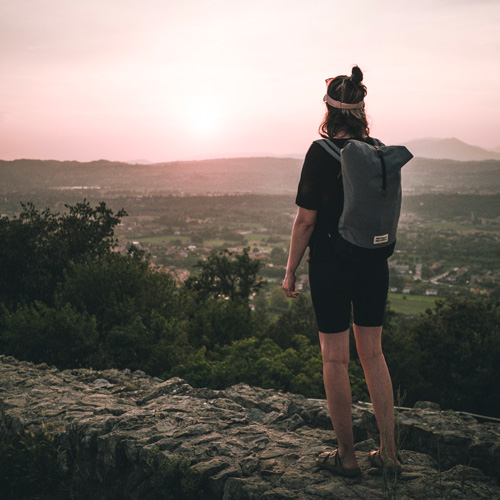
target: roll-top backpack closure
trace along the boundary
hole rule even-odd
[[[375,146],[359,140],[349,140],[341,150],[329,138],[315,141],[341,163],[341,174],[344,191],[344,204],[338,227],[340,237],[350,244],[365,250],[372,250],[386,257],[393,253],[401,207],[401,169],[413,156],[405,146],[386,146],[374,138]],[[339,247],[345,248],[346,244],[340,243]],[[379,250],[387,246],[385,253]]]

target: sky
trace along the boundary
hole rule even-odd
[[[356,0],[285,0],[0,0],[0,160],[27,158],[86,161],[101,159],[121,161],[147,160],[155,162],[239,156],[304,154],[312,141],[318,138],[318,127],[324,115],[325,78],[349,73],[355,63],[363,70],[368,93],[365,101],[372,135],[389,145],[425,137],[455,138],[486,148],[500,148],[500,0]]]

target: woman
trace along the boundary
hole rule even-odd
[[[348,374],[349,354],[349,327],[352,304],[354,334],[358,353],[364,372],[380,433],[380,449],[371,451],[369,458],[373,466],[400,472],[401,466],[397,460],[394,436],[394,403],[392,383],[381,347],[382,326],[388,287],[388,272],[387,259],[378,257],[373,259],[345,257],[334,250],[332,242],[338,235],[338,225],[343,206],[343,190],[339,162],[317,143],[313,143],[307,153],[303,167],[296,202],[299,208],[293,225],[286,275],[282,287],[288,298],[296,298],[298,294],[295,289],[296,271],[308,245],[309,247],[309,277],[312,299],[318,325],[323,364],[323,376],[329,411],[338,443],[338,449],[320,454],[316,465],[343,476],[354,477],[361,474],[354,450],[351,410],[352,398]],[[324,98],[327,109],[324,120],[320,127],[320,134],[342,148],[349,139],[362,140],[372,144],[364,108],[365,87],[362,83],[363,75],[359,67],[354,66],[350,77],[343,75],[327,80],[327,93]]]

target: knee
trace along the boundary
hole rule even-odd
[[[323,364],[338,367],[343,367],[347,368],[350,360],[349,356],[342,355],[338,353],[322,353]]]
[[[339,367],[347,367],[349,363],[349,331],[347,330],[337,334],[325,334],[320,331],[320,341],[323,364],[324,366]]]
[[[384,359],[384,354],[383,356],[382,348],[379,346],[370,349],[360,348],[358,347],[358,354],[361,364],[364,365]]]

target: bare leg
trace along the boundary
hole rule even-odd
[[[330,334],[319,332],[323,363],[323,375],[328,407],[334,429],[338,442],[339,455],[344,466],[348,468],[357,467],[357,463],[354,448],[354,443],[352,425],[352,399],[350,383],[348,375],[349,353],[349,330],[340,333]]]
[[[354,324],[354,331],[358,353],[364,372],[373,407],[380,433],[380,451],[382,459],[387,460],[389,464],[396,464],[396,452],[394,436],[394,400],[392,383],[382,350],[381,343],[382,326],[376,327],[362,327]]]

